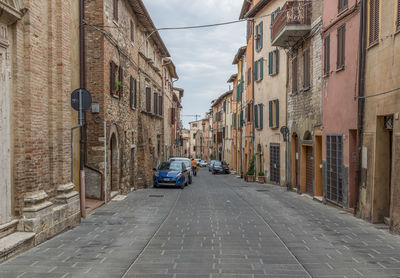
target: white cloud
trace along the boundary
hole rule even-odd
[[[185,95],[183,101],[183,114],[203,114],[209,110],[211,101],[229,89],[227,81],[231,74],[235,73],[235,67],[231,64],[237,49],[245,44],[245,23],[234,24],[210,28],[166,31],[159,31],[176,65],[180,80],[174,84],[185,89]],[[157,27],[175,27],[216,23],[237,20],[244,0],[143,0],[154,22]],[[185,124],[194,119],[184,117]]]

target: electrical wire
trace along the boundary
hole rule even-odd
[[[398,88],[392,89],[387,91],[378,93],[371,95],[363,96],[359,96],[358,99],[365,99],[378,96],[384,95],[395,92],[396,91],[400,91],[400,87]]]

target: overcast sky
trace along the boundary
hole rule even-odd
[[[227,81],[236,70],[232,63],[234,57],[239,47],[245,45],[245,34],[246,28],[245,23],[235,23],[237,24],[201,29],[159,31],[168,49],[177,68],[180,79],[174,86],[185,89],[182,115],[192,115],[199,114],[203,117],[205,113],[209,110],[211,101],[229,89]],[[143,0],[157,28],[209,24],[237,20],[239,16],[243,0]],[[188,122],[193,121],[194,117],[183,117],[183,122],[186,128]]]

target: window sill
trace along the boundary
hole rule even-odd
[[[112,97],[116,99],[120,99],[120,96],[115,94],[112,94]]]
[[[311,87],[312,86],[309,86],[304,88],[303,87],[302,92],[305,92],[310,91]]]
[[[400,26],[399,26],[394,34],[395,37],[397,35],[400,34]]]
[[[111,21],[118,27],[120,27],[119,23],[114,19]]]
[[[255,80],[256,83],[260,83],[263,79],[258,79],[260,80]]]
[[[133,41],[130,42],[133,47],[135,45]]]
[[[344,71],[345,67],[344,66],[340,66],[342,67],[337,68],[335,72],[337,72]]]
[[[338,11],[337,17],[339,17],[347,11],[348,11],[348,6],[342,9],[343,10]]]
[[[330,74],[331,73],[325,73],[323,76],[323,78],[329,78]]]
[[[376,41],[371,43],[370,43],[368,47],[367,46],[367,50],[369,50],[379,44],[379,40]]]

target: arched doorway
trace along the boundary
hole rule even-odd
[[[110,160],[110,187],[112,194],[119,191],[119,175],[120,171],[119,166],[120,166],[119,159],[119,150],[117,133],[115,132],[111,132],[110,143],[109,142]]]
[[[258,173],[263,172],[264,172],[263,165],[262,152],[262,148],[261,144],[258,144],[257,147],[257,151],[256,156],[257,160],[256,161],[256,165],[257,169],[256,170],[258,176]]]

